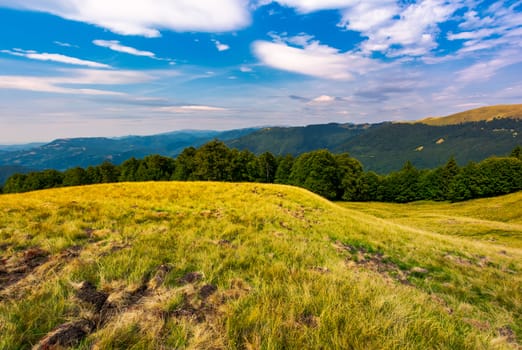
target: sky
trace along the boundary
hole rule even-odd
[[[294,126],[334,122],[349,123],[413,120],[431,116],[441,116],[486,105],[522,103],[522,1],[430,0],[135,0],[0,0],[0,145],[76,137],[142,135],[189,129],[220,130],[265,126]]]

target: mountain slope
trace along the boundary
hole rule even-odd
[[[302,189],[277,185],[169,182],[165,183],[126,183],[58,189],[14,195],[1,195],[0,206],[2,264],[0,278],[0,349],[28,349],[35,343],[41,348],[59,345],[87,348],[129,348],[246,349],[250,348],[295,349],[337,348],[342,349],[471,349],[484,348],[517,349],[522,336],[522,253],[520,249],[466,237],[445,236],[432,231],[407,227],[352,209],[344,209]]]
[[[322,125],[311,125],[303,127],[278,127],[264,128],[227,142],[230,147],[241,149],[248,149],[255,153],[259,154],[268,151],[277,155],[292,154],[296,155],[301,153],[324,148],[332,149],[345,142],[362,134],[369,128],[375,126],[370,124],[362,124],[360,125],[331,123]]]
[[[61,139],[52,142],[32,149],[12,152],[0,153],[0,165],[18,165],[41,169],[49,168],[63,170],[77,166],[86,167],[90,165],[97,165],[108,159],[116,165],[132,157],[141,158],[151,154],[160,154],[166,156],[176,156],[185,148],[191,146],[198,146],[215,138],[220,138],[224,140],[231,138],[235,138],[250,132],[256,129],[242,129],[223,132],[213,131],[181,131],[149,136],[132,136],[117,138],[83,138]]]
[[[33,171],[33,169],[25,167],[19,166],[1,166],[0,164],[0,186],[2,186],[9,177],[14,174],[19,173],[27,173]]]
[[[452,155],[460,165],[465,165],[471,161],[477,162],[492,156],[502,156],[507,155],[518,145],[522,144],[522,120],[510,119],[497,119],[489,122],[474,122],[455,125],[439,126],[432,126],[420,124],[386,123],[377,128],[370,128],[367,132],[336,147],[334,151],[346,151],[363,163],[367,169],[383,173],[400,169],[406,161],[411,161],[417,168],[433,168],[444,164]]]
[[[347,152],[362,162],[366,169],[384,173],[400,169],[407,160],[411,161],[416,166],[422,168],[432,168],[442,165],[453,155],[462,166],[471,161],[479,161],[494,155],[506,155],[522,142],[522,120],[512,119],[494,119],[496,120],[441,126],[434,126],[418,123],[386,123],[363,125],[339,124],[317,125],[295,128],[266,128],[227,142],[229,146],[241,149],[248,149],[256,153],[268,151],[277,154],[290,154],[297,155],[317,148],[326,148],[333,152]]]
[[[443,117],[434,117],[422,119],[416,122],[436,126],[449,125],[453,125],[470,122],[486,121],[490,121],[494,119],[501,119],[505,118],[518,119],[522,119],[522,104],[517,104],[513,105],[499,105],[483,107],[470,110]]]
[[[278,155],[297,154],[324,148],[334,152],[347,152],[361,161],[366,169],[384,173],[400,169],[406,161],[411,161],[417,168],[432,168],[442,165],[453,155],[461,166],[471,161],[480,161],[491,156],[503,156],[508,154],[517,146],[522,144],[522,105],[499,105],[472,110],[441,118],[433,118],[412,123],[396,123],[386,122],[374,124],[337,124],[311,125],[304,127],[274,127],[259,129],[242,129],[223,132],[211,131],[183,131],[150,136],[133,136],[121,138],[95,138],[61,139],[33,149],[5,152],[0,149],[0,165],[15,165],[38,169],[52,168],[62,170],[76,166],[98,165],[106,160],[118,164],[132,157],[141,158],[151,154],[175,156],[188,146],[199,146],[215,138],[225,141],[230,147],[249,150],[257,154],[268,152]]]

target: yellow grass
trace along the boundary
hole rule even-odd
[[[517,349],[522,332],[522,251],[519,246],[438,232],[420,224],[421,218],[412,225],[394,218],[401,215],[415,217],[413,209],[377,207],[370,204],[356,204],[349,208],[342,208],[302,189],[276,185],[207,183],[148,183],[109,184],[0,196],[0,254],[6,266],[12,266],[26,258],[30,249],[39,248],[48,254],[46,261],[0,291],[0,349],[29,349],[57,327],[83,318],[99,322],[75,347],[106,349],[211,349]],[[78,298],[78,285],[87,280],[108,297],[102,313]],[[473,209],[461,207],[458,216],[498,222],[503,214],[480,216],[478,206]],[[501,224],[519,226],[519,217],[514,216]],[[502,208],[511,213],[513,205]]]
[[[478,108],[454,114],[444,117],[435,117],[425,118],[416,122],[436,126],[453,125],[467,122],[488,121],[498,118],[504,118],[508,117],[518,119],[522,119],[522,104],[515,104],[511,105],[498,105]]]

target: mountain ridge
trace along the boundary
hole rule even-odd
[[[117,165],[132,157],[141,158],[151,154],[175,157],[186,147],[197,147],[215,138],[225,141],[229,147],[248,150],[258,154],[270,152],[276,155],[292,154],[296,155],[318,149],[327,149],[333,152],[347,152],[361,161],[366,169],[382,173],[399,170],[406,161],[410,161],[418,168],[433,168],[441,165],[452,156],[462,165],[472,161],[479,161],[494,155],[503,156],[522,143],[520,139],[522,130],[522,104],[483,107],[438,118],[427,118],[412,122],[384,122],[369,124],[333,123],[291,127],[276,126],[272,127],[240,129],[224,131],[200,130],[184,130],[146,136],[107,137],[61,138],[35,148],[29,148],[19,145],[13,150],[0,149],[0,166],[21,166],[32,169],[51,169],[64,170],[72,167],[96,165],[108,160]]]
[[[502,119],[506,118],[517,119],[522,119],[522,104],[514,104],[512,105],[498,105],[481,107],[456,113],[442,117],[429,117],[415,121],[414,123],[421,123],[434,126],[453,125],[469,122],[490,121],[494,119]]]

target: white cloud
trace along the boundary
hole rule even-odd
[[[230,46],[222,43],[220,41],[213,39],[215,40],[212,40],[216,46],[217,50],[221,52],[221,51],[225,51],[230,49]]]
[[[85,66],[93,68],[111,68],[109,65],[92,61],[85,60],[81,59],[60,54],[52,53],[39,53],[35,51],[31,50],[14,49],[12,50],[1,50],[0,52],[8,54],[15,56],[18,56],[36,60],[45,61],[49,61],[68,64],[75,65]]]
[[[78,47],[79,46],[75,45],[69,43],[58,41],[54,41],[53,43],[59,46],[73,48],[71,47],[78,48]]]
[[[241,66],[239,69],[241,72],[246,73],[253,72],[253,69],[249,67],[245,66]]]
[[[378,3],[374,2],[356,2],[354,5],[347,8],[342,11],[342,20],[340,25],[352,30],[362,32],[368,32],[375,31],[385,25],[390,23],[393,16],[399,13],[399,9],[393,0],[386,0]]]
[[[304,44],[303,48],[291,47],[286,43],[279,40],[275,42],[259,41],[253,42],[253,50],[255,55],[265,64],[274,68],[316,77],[335,80],[350,80],[354,78],[354,74],[362,74],[376,67],[376,63],[369,59],[353,53],[341,53],[337,49],[321,44],[317,41],[310,41]],[[296,42],[291,37],[286,42]]]
[[[276,2],[284,6],[289,7],[296,8],[299,12],[304,13],[308,13],[320,10],[334,9],[338,9],[345,8],[351,6],[355,4],[360,1],[354,0],[276,0]]]
[[[369,39],[363,43],[362,48],[367,51],[380,51],[384,52],[389,56],[399,56],[403,55],[412,56],[420,56],[429,52],[438,46],[436,39],[439,31],[438,24],[449,19],[452,15],[459,7],[458,2],[449,3],[439,0],[427,0],[422,2],[410,5],[397,14],[398,18],[387,21],[381,21],[377,23],[375,27],[362,31],[363,35],[368,36]],[[392,48],[396,45],[400,46],[397,48]]]
[[[413,3],[401,2],[394,0],[371,1],[351,0],[275,0],[281,5],[295,8],[299,12],[305,13],[328,9],[336,9],[342,12],[342,19],[339,25],[348,29],[359,32],[367,39],[360,45],[364,52],[382,52],[389,56],[420,56],[429,52],[438,46],[436,39],[439,32],[438,24],[451,18],[456,10],[464,6],[464,0],[460,0],[451,2],[443,0],[426,0]]]
[[[497,49],[496,54],[502,50],[509,50],[522,47],[522,15],[519,11],[515,10],[515,5],[508,7],[499,7],[498,4],[493,4],[490,8],[486,9],[482,17],[478,16],[477,12],[473,10],[469,10],[463,17],[463,22],[459,24],[459,27],[465,30],[458,33],[448,33],[447,40],[464,40],[463,46],[458,52],[459,57],[465,56],[468,53],[474,53],[478,51]]]
[[[132,47],[121,45],[119,41],[115,40],[93,40],[93,44],[102,47],[108,48],[111,50],[137,56],[142,56],[154,58],[155,54],[152,52],[139,50]]]
[[[67,19],[90,23],[110,30],[116,33],[126,35],[139,35],[149,37],[156,37],[160,35],[159,30],[163,29],[183,31],[220,32],[237,30],[245,27],[250,23],[249,0],[178,0],[174,1],[164,0],[135,0],[131,1],[121,0],[71,0],[67,1],[57,0],[0,0],[0,6],[32,10],[50,13]]]
[[[513,50],[507,50],[505,51],[501,51],[499,54],[487,61],[481,61],[470,66],[469,67],[458,72],[458,80],[461,82],[467,82],[486,81],[496,74],[499,70],[514,64],[521,63],[522,61],[522,56],[520,56],[520,52]]]
[[[447,35],[447,39],[452,41],[455,40],[482,39],[488,37],[494,34],[495,34],[496,31],[492,29],[486,28],[475,31],[468,31],[462,32],[455,34],[451,32],[450,31]]]
[[[140,83],[146,82],[154,79],[154,77],[142,72],[130,71],[104,70],[78,69],[68,69],[60,71],[63,75],[47,76],[24,76],[8,75],[0,76],[0,89],[8,89],[65,94],[96,95],[103,95],[122,96],[126,94],[121,92],[81,87],[91,85],[122,85]]]
[[[227,111],[228,109],[220,107],[201,105],[187,105],[185,106],[169,106],[156,108],[155,110],[159,112],[176,113],[181,113],[202,112],[218,112]]]
[[[313,99],[309,102],[307,103],[310,105],[319,105],[330,104],[336,101],[336,98],[332,96],[326,95],[322,95]]]
[[[43,77],[25,76],[0,76],[0,89],[24,90],[27,91],[53,93],[65,94],[98,95],[124,95],[123,93],[105,90],[90,89],[82,88],[74,88],[59,86],[62,84],[66,84],[67,79],[63,80],[56,78]]]

